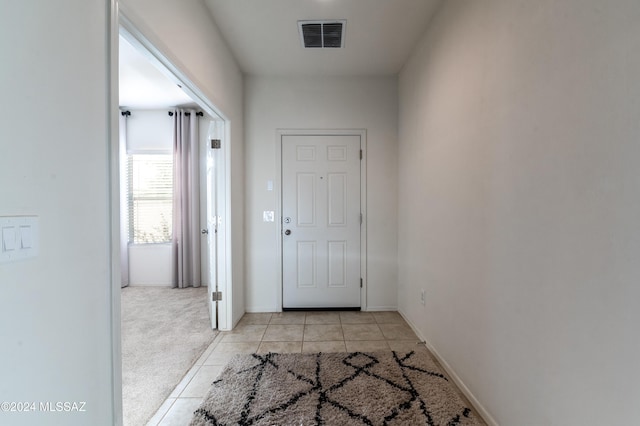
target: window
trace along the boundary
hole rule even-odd
[[[162,243],[170,242],[172,238],[173,194],[173,156],[169,154],[133,154],[128,156],[128,199],[129,221],[129,242],[135,244]]]

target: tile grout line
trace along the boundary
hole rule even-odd
[[[165,400],[174,399],[174,400],[156,424],[161,424],[164,419],[184,392],[200,370],[207,358],[211,355],[222,339],[222,332],[218,332],[218,333],[212,342],[199,358],[192,366],[185,375],[185,377],[191,374],[191,378],[186,382],[180,391],[173,398],[172,396],[177,388],[183,384],[182,380],[176,385],[170,394]]]

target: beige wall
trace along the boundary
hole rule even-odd
[[[244,144],[243,101],[243,77],[234,58],[214,24],[209,11],[202,1],[142,0],[121,0],[121,7],[124,13],[149,40],[178,68],[190,79],[223,114],[230,126],[231,168],[231,220],[232,232],[231,251],[233,258],[232,276],[233,294],[233,321],[234,323],[244,314],[244,256],[243,241],[244,164],[243,153]]]
[[[394,77],[367,78],[363,77],[301,78],[247,77],[245,86],[246,118],[246,242],[246,305],[248,311],[273,311],[278,309],[278,294],[282,292],[278,276],[276,223],[263,223],[262,212],[276,210],[276,191],[267,191],[267,181],[276,181],[276,129],[367,129],[367,173],[368,287],[367,304],[370,309],[395,309],[397,305],[396,232],[396,215],[397,81]]]
[[[34,215],[39,217],[39,254],[33,259],[0,264],[0,402],[15,402],[48,402],[85,402],[84,412],[0,412],[0,423],[15,425],[51,424],[80,425],[113,425],[118,402],[113,399],[111,320],[111,262],[110,243],[112,236],[110,195],[108,98],[109,90],[107,39],[109,28],[106,2],[78,0],[32,0],[27,2],[3,2],[0,17],[0,50],[3,62],[0,73],[0,190],[0,216]],[[117,115],[117,106],[110,112]]]
[[[640,90],[640,3],[633,1],[491,1],[444,1],[431,26],[400,75],[399,223],[399,307],[500,425],[566,425],[639,423],[640,347],[636,329],[639,322],[640,239],[639,142]],[[426,289],[426,307],[419,303],[419,291]]]

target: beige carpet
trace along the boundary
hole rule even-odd
[[[240,355],[233,358],[214,384],[202,404],[195,413],[191,425],[320,425],[484,425],[483,421],[460,398],[455,387],[448,380],[426,351],[403,353],[396,352],[304,354],[266,354]]]
[[[122,363],[123,385],[123,407],[124,425],[129,426],[144,426],[215,337],[215,332],[211,329],[206,297],[207,287],[178,289],[151,287],[127,287],[122,290]]]

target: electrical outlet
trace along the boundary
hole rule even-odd
[[[423,289],[421,289],[420,300],[421,303],[424,307],[425,305],[425,290]]]

